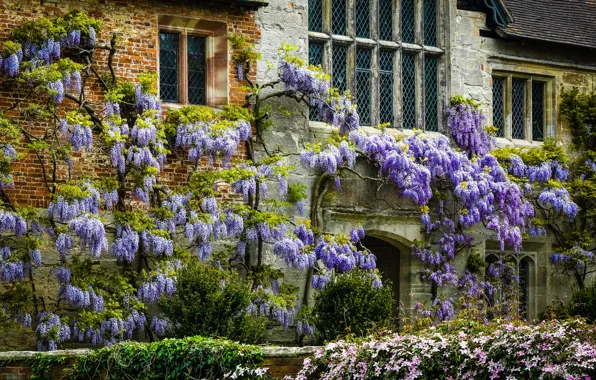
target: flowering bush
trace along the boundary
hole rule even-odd
[[[302,369],[295,379],[495,379],[499,378],[518,379],[588,379],[596,376],[596,328],[579,321],[569,322],[550,321],[535,326],[504,324],[491,327],[479,327],[474,331],[464,328],[449,329],[442,326],[425,330],[417,334],[400,335],[396,334],[354,342],[342,341],[330,343],[317,351],[313,358],[307,358]]]

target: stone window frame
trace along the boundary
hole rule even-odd
[[[489,124],[492,125],[494,119],[492,103],[493,102],[492,91],[492,78],[499,78],[504,80],[504,127],[503,136],[498,136],[497,140],[503,139],[518,145],[535,144],[542,144],[542,141],[534,140],[532,126],[532,109],[533,105],[532,94],[532,84],[534,81],[544,83],[543,118],[543,138],[556,137],[556,133],[555,96],[554,92],[555,86],[555,78],[541,73],[521,72],[517,71],[493,70],[491,80],[491,95],[490,100],[491,104],[491,108]],[[514,79],[521,79],[525,81],[524,128],[524,139],[514,139],[512,133],[512,88]]]
[[[488,262],[491,256],[497,259],[501,257],[504,259],[511,258],[515,261],[517,269],[517,274],[519,277],[520,269],[520,264],[525,261],[529,263],[528,272],[527,297],[528,295],[527,304],[527,320],[531,321],[535,319],[537,315],[537,293],[538,281],[537,258],[538,254],[534,251],[523,251],[519,252],[509,251],[485,250],[485,260]]]
[[[205,37],[206,72],[205,85],[206,106],[213,107],[221,107],[228,104],[229,98],[228,84],[229,63],[228,54],[229,50],[227,36],[228,27],[227,22],[204,19],[200,19],[166,15],[158,15],[158,28],[156,49],[157,53],[157,70],[159,74],[159,53],[160,33],[175,33],[180,35],[179,42],[179,66],[178,70],[179,80],[179,102],[164,102],[165,107],[173,108],[188,105],[188,87],[187,56],[187,35]]]
[[[427,118],[425,114],[424,56],[432,56],[437,58],[437,95],[436,118],[437,124],[436,131],[441,132],[445,130],[445,122],[443,114],[447,101],[447,61],[445,33],[441,26],[449,13],[448,2],[441,0],[436,1],[436,46],[424,45],[424,1],[415,1],[414,18],[415,39],[414,43],[401,42],[401,0],[393,0],[392,41],[378,40],[378,18],[379,0],[371,0],[370,38],[356,37],[355,12],[356,0],[346,0],[347,18],[346,35],[336,35],[331,32],[331,4],[333,0],[322,0],[322,32],[308,31],[309,42],[323,44],[323,63],[322,68],[333,77],[332,63],[333,45],[339,45],[348,46],[347,71],[347,88],[351,94],[356,94],[355,82],[356,64],[356,48],[372,49],[372,76],[373,90],[371,94],[371,122],[369,126],[379,125],[380,113],[379,105],[380,85],[379,55],[381,50],[388,50],[394,52],[393,65],[394,78],[393,83],[393,129],[403,130],[402,91],[402,54],[413,55],[415,59],[416,75],[416,129],[424,130]],[[310,120],[311,127],[323,124]]]

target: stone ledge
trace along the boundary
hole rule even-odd
[[[269,346],[265,346],[260,348],[264,351],[264,357],[268,358],[275,357],[289,357],[306,356],[314,354],[316,350],[321,347],[314,346],[296,347],[281,347]]]
[[[30,351],[10,351],[0,352],[0,361],[4,361],[8,360],[15,361],[21,361],[31,359],[37,355],[52,356],[73,357],[90,354],[91,350],[89,349],[70,349],[68,350],[60,350],[44,352]]]
[[[0,361],[10,360],[15,361],[31,359],[37,355],[70,357],[74,357],[88,354],[93,350],[89,349],[70,349],[66,350],[60,350],[44,352],[30,351],[10,351],[0,352]],[[313,355],[318,347],[314,346],[297,347],[267,346],[263,346],[261,347],[266,358],[279,357],[294,357]]]

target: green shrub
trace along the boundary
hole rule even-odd
[[[581,317],[588,323],[596,323],[596,280],[591,285],[581,289],[575,287],[568,302],[564,302],[560,301],[550,306],[540,315],[540,319],[544,320],[557,319],[565,319]]]
[[[199,262],[195,262],[177,272],[177,291],[171,299],[164,299],[160,304],[163,315],[172,323],[168,334],[174,337],[181,337],[199,335],[203,336],[222,337],[246,343],[259,343],[265,331],[267,322],[266,318],[253,315],[246,312],[247,307],[251,304],[251,293],[249,285],[243,282],[237,275],[225,270]]]
[[[316,335],[316,340],[320,342],[336,339],[351,334],[358,336],[364,336],[374,329],[390,327],[393,321],[394,296],[390,282],[386,281],[381,288],[375,289],[372,285],[374,278],[368,271],[356,270],[349,273],[334,276],[328,284],[321,291],[316,294],[313,312]]]
[[[78,357],[73,367],[73,371],[69,378],[76,379],[89,379],[93,378],[110,379],[221,379],[234,372],[242,379],[260,378],[264,370],[258,368],[258,364],[263,361],[263,352],[258,347],[240,344],[229,341],[200,337],[190,337],[183,339],[169,339],[152,343],[139,343],[135,342],[121,343],[92,352],[87,355]]]
[[[589,286],[582,289],[576,289],[574,290],[568,305],[568,313],[573,316],[579,316],[585,318],[588,323],[596,323],[596,281]]]

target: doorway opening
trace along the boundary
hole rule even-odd
[[[395,299],[395,304],[393,310],[395,316],[397,317],[398,315],[400,296],[400,250],[393,245],[383,240],[371,236],[367,236],[362,240],[362,244],[372,252],[376,257],[377,268],[382,277],[383,282],[391,281]]]

